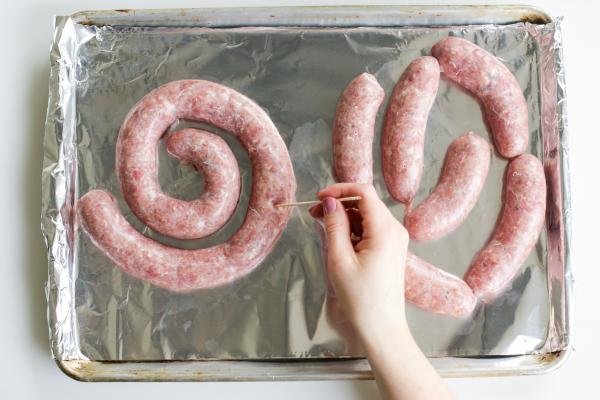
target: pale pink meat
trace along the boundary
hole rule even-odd
[[[384,91],[374,76],[367,73],[363,73],[352,80],[345,89],[338,100],[333,129],[333,166],[336,182],[347,182],[372,183],[373,177],[373,162],[372,145],[374,137],[374,128],[378,109],[385,95]]]
[[[157,170],[152,171],[148,170],[136,175],[124,174],[121,183],[124,188],[125,197],[133,212],[148,226],[165,235],[181,239],[192,239],[205,237],[219,230],[229,219],[233,213],[239,198],[241,184],[239,170],[235,157],[225,141],[215,134],[197,129],[188,128],[168,135],[166,146],[168,153],[178,159],[184,164],[192,164],[204,177],[203,193],[199,198],[191,201],[185,201],[168,196],[161,191],[157,177]],[[151,158],[155,151],[146,155]]]
[[[290,213],[290,208],[275,208],[275,204],[293,201],[296,186],[291,162],[284,142],[266,113],[251,100],[230,88],[211,82],[199,80],[173,81],[152,91],[136,104],[126,118],[119,135],[117,157],[117,171],[122,184],[125,198],[133,209],[139,200],[150,179],[156,179],[156,143],[172,124],[179,119],[204,122],[222,129],[237,137],[248,152],[252,165],[253,185],[246,218],[239,230],[223,243],[205,249],[185,250],[161,244],[140,234],[122,216],[113,197],[102,190],[93,190],[84,195],[77,204],[78,220],[93,242],[125,272],[135,277],[176,292],[183,292],[224,285],[249,273],[267,256],[285,229]],[[169,147],[171,152],[182,156],[176,142],[187,139],[185,132],[175,136]]]
[[[473,311],[477,303],[477,299],[470,288],[463,280],[432,265],[421,259],[410,252],[407,255],[405,274],[405,296],[407,300],[419,307],[435,313],[448,315],[453,317],[462,318],[470,315]]]
[[[438,61],[444,75],[475,95],[482,103],[486,120],[491,130],[495,145],[497,150],[503,157],[512,158],[524,153],[527,149],[529,140],[528,119],[528,110],[526,101],[519,83],[507,67],[493,55],[476,45],[464,39],[453,37],[443,39],[433,46],[431,53]]]
[[[397,201],[409,205],[417,192],[423,171],[424,141],[428,116],[438,89],[440,72],[437,60],[429,56],[417,58],[409,64],[397,83],[391,96],[386,114],[381,144],[382,152],[382,164],[383,174],[388,191]]]
[[[474,133],[466,133],[455,139],[448,148],[444,164],[438,184],[430,195],[415,208],[411,209],[405,216],[404,224],[412,239],[419,241],[436,240],[456,229],[466,218],[477,202],[489,170],[491,148],[487,141]]]
[[[546,204],[546,182],[542,164],[534,155],[524,154],[511,161],[507,167],[503,197],[503,207],[495,229],[489,241],[483,249],[476,254],[465,277],[465,281],[473,290],[477,296],[487,303],[494,301],[501,293],[507,289],[536,243],[544,225]]]
[[[408,301],[425,310],[454,317],[461,318],[468,316],[474,310],[477,300],[472,291],[463,280],[443,271],[421,259],[409,252],[407,256],[405,267],[405,296]],[[368,161],[364,161],[362,170],[358,171],[351,165],[338,163],[337,176],[344,177],[344,182],[359,183],[364,183],[364,177],[368,175],[370,184],[373,166],[370,157]],[[366,114],[370,118],[372,112],[376,113],[374,102],[360,101],[355,104],[352,109],[353,117],[359,122],[363,120],[360,106],[369,105]],[[367,144],[363,142],[358,150],[350,146],[341,147],[347,151],[355,151],[364,152]],[[348,88],[352,88],[352,82],[341,97],[346,97],[348,102],[353,96],[348,93]],[[334,129],[334,147],[336,142],[336,134]],[[364,154],[357,157],[361,160],[365,158]],[[334,152],[334,162],[338,159]],[[352,159],[355,154],[351,154],[349,159]],[[355,79],[355,81],[365,75],[364,74]],[[353,126],[349,122],[347,126]]]

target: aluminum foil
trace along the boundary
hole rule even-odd
[[[298,184],[297,199],[313,199],[317,190],[333,183],[331,168],[331,129],[337,98],[348,82],[364,70],[374,74],[389,96],[397,79],[411,60],[430,51],[431,46],[444,36],[455,35],[471,40],[499,57],[515,75],[523,89],[529,107],[530,151],[543,160],[549,184],[547,226],[509,291],[492,305],[481,307],[468,321],[435,315],[407,305],[410,327],[423,352],[432,357],[536,354],[566,349],[569,339],[566,295],[570,282],[567,257],[569,209],[563,73],[559,22],[533,24],[394,27],[227,27],[161,26],[161,22],[134,27],[120,21],[82,24],[69,17],[58,17],[51,57],[52,63],[44,158],[42,227],[48,247],[49,275],[47,289],[53,357],[62,360],[99,360],[294,359],[359,357],[363,355],[335,302],[328,295],[318,227],[303,208],[294,209],[289,225],[273,251],[252,274],[228,286],[186,294],[174,294],[128,276],[103,255],[75,225],[73,209],[79,197],[94,187],[114,193],[127,219],[143,233],[162,242],[183,247],[201,247],[226,240],[240,225],[246,212],[251,180],[249,160],[242,147],[226,133],[213,130],[230,143],[243,175],[243,193],[234,217],[222,230],[207,239],[183,242],[160,236],[141,224],[124,203],[115,172],[115,145],[119,127],[129,109],[147,92],[168,81],[191,78],[215,81],[231,87],[253,99],[268,112],[288,147]],[[507,162],[495,155],[482,195],[469,217],[455,232],[436,242],[411,246],[412,250],[426,260],[461,277],[475,252],[485,244],[494,226],[501,204],[502,176]],[[416,202],[421,201],[435,186],[448,144],[461,133],[471,130],[490,140],[477,101],[444,79],[428,120],[425,170]],[[161,147],[159,178],[165,193],[189,200],[202,192],[202,181],[193,169],[177,164]],[[403,207],[389,198],[381,173],[379,138],[386,101],[379,112],[376,128],[374,178],[376,189],[397,218],[402,219]],[[197,126],[182,120],[177,126]]]

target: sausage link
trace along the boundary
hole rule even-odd
[[[470,315],[475,307],[477,300],[472,291],[463,280],[443,271],[421,259],[408,251],[405,267],[405,298],[415,305],[428,311],[460,318]],[[360,175],[356,171],[349,175],[340,164],[340,176],[345,176],[348,182],[361,183]],[[365,163],[362,173],[372,177],[372,163]],[[360,109],[354,110],[355,118],[361,119]]]
[[[426,56],[417,58],[409,64],[397,83],[391,96],[386,114],[382,138],[382,164],[383,174],[388,191],[397,201],[409,205],[417,192],[423,172],[424,143],[427,120],[438,90],[440,70],[437,60],[432,57]]]
[[[236,136],[248,152],[252,165],[253,184],[246,218],[240,228],[228,241],[205,249],[186,250],[163,245],[140,234],[124,219],[111,195],[100,190],[92,190],[82,197],[77,204],[78,220],[95,245],[128,274],[169,290],[181,292],[224,285],[248,273],[265,258],[278,240],[286,225],[291,211],[287,208],[275,208],[274,204],[293,201],[296,186],[291,162],[284,142],[266,113],[250,99],[227,87],[211,82],[199,80],[173,81],[152,91],[136,104],[127,117],[120,131],[117,148],[117,171],[121,181],[124,195],[132,208],[145,204],[138,201],[148,178],[155,179],[157,143],[163,134],[178,119],[204,122],[222,129]],[[187,133],[177,134],[170,144],[171,151],[181,156],[175,142],[187,138]]]
[[[546,204],[546,185],[544,172],[542,164],[534,155],[524,154],[511,161],[507,167],[503,197],[503,207],[496,227],[488,243],[474,258],[464,279],[477,296],[487,303],[491,302],[505,290],[517,273],[536,243],[544,224]]]
[[[405,296],[407,300],[419,307],[435,313],[448,315],[453,317],[462,318],[470,315],[473,311],[477,303],[477,299],[470,288],[463,280],[436,267],[428,263],[410,252],[407,253],[405,276]]]
[[[442,72],[450,79],[477,96],[483,105],[485,117],[492,133],[497,151],[504,157],[511,158],[518,156],[527,150],[529,137],[527,104],[519,84],[514,76],[505,65],[494,56],[478,46],[466,40],[455,37],[444,38],[432,47],[431,54],[438,59]]]
[[[490,146],[486,140],[473,133],[468,133],[458,137],[449,146],[439,182],[433,192],[420,204],[406,214],[404,224],[411,238],[418,241],[426,241],[439,239],[455,229],[463,222],[476,203],[479,197],[489,170],[490,160]]]
[[[372,145],[374,136],[375,121],[379,107],[385,95],[384,91],[374,76],[367,73],[363,73],[352,80],[342,93],[338,101],[333,128],[333,167],[336,181],[343,182],[372,183],[373,177],[372,169],[373,165]]]

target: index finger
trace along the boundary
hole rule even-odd
[[[391,216],[388,209],[378,196],[373,186],[368,184],[348,183],[337,183],[321,190],[316,195],[321,199],[327,197],[342,198],[340,197],[360,196],[361,200],[356,201],[360,213],[363,219],[365,231],[365,235],[376,234],[380,227],[384,226],[386,217]]]

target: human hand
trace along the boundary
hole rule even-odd
[[[317,194],[323,203],[310,209],[312,217],[323,219],[326,235],[328,276],[345,315],[351,322],[361,337],[366,338],[375,336],[385,327],[393,326],[405,328],[406,324],[404,305],[404,270],[408,241],[408,234],[379,198],[372,185],[349,183],[340,183],[321,190]],[[361,195],[361,200],[344,205],[335,198]],[[358,239],[353,243],[351,233]]]

